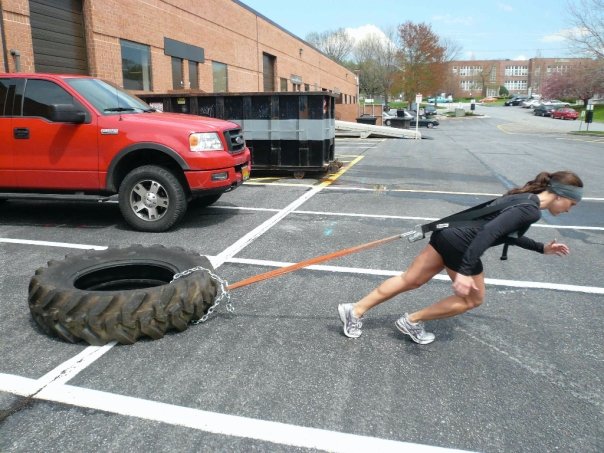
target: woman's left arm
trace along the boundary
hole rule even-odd
[[[560,256],[568,255],[571,252],[568,246],[562,243],[558,243],[556,239],[555,239],[550,242],[544,245],[543,253],[547,255],[554,254]]]

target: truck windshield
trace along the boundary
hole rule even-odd
[[[67,83],[75,89],[102,114],[116,114],[127,113],[150,112],[155,110],[141,100],[127,93],[119,88],[99,79],[85,78],[80,79],[74,78],[72,79],[66,79]]]

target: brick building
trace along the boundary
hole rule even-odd
[[[336,118],[352,120],[356,117],[358,92],[356,75],[333,61],[307,43],[239,1],[227,0],[0,0],[0,72],[61,72],[86,74],[103,78],[136,93],[193,92],[199,90],[206,92],[325,91],[337,93]]]
[[[499,86],[505,86],[511,94],[527,94],[532,93],[539,94],[542,83],[549,74],[556,72],[564,72],[569,71],[578,66],[593,61],[586,58],[534,58],[527,60],[461,60],[453,61],[448,64],[449,79],[445,90],[455,97],[469,97],[498,96]]]

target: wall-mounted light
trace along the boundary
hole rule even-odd
[[[15,72],[20,72],[20,59],[21,55],[19,51],[11,48],[10,53],[14,60],[15,66]]]

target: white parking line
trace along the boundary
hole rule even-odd
[[[485,283],[494,286],[500,286],[522,288],[544,289],[549,290],[595,294],[604,294],[604,287],[584,286],[552,283],[546,282],[539,282],[490,278],[485,278]],[[335,272],[359,274],[366,275],[391,276],[399,275],[403,272],[399,270],[386,270],[346,267],[323,265],[313,265],[306,268],[312,270],[318,270],[326,272]],[[266,267],[286,267],[295,263],[241,258],[231,258],[228,262],[240,264],[254,265]],[[433,280],[450,281],[449,277],[443,274],[439,274],[433,277]]]
[[[300,210],[291,211],[292,214],[304,214],[322,216],[338,216],[349,217],[370,218],[385,219],[408,220],[424,222],[430,222],[439,219],[430,217],[401,216],[393,215],[371,214],[348,213],[342,212],[310,211]],[[604,227],[588,226],[584,226],[568,225],[570,226],[537,223],[530,226],[532,227],[556,229],[579,230],[604,231]],[[253,208],[229,206],[212,206],[211,209],[262,211],[271,212],[279,210],[267,208]]]
[[[45,246],[56,247],[71,248],[76,249],[84,249],[103,250],[107,249],[107,246],[101,246],[80,244],[57,242],[44,241],[32,240],[18,239],[6,238],[0,238],[0,243],[5,243],[24,244]]]
[[[252,439],[300,448],[310,448],[343,453],[378,451],[383,452],[392,452],[411,451],[421,453],[455,452],[461,450],[456,450],[345,433],[225,414],[200,410],[78,387],[61,384],[54,384],[46,387],[32,398],[98,410],[109,413],[145,419],[217,434]],[[12,375],[0,374],[0,390],[25,396],[31,395],[31,389],[35,387],[37,381]]]

